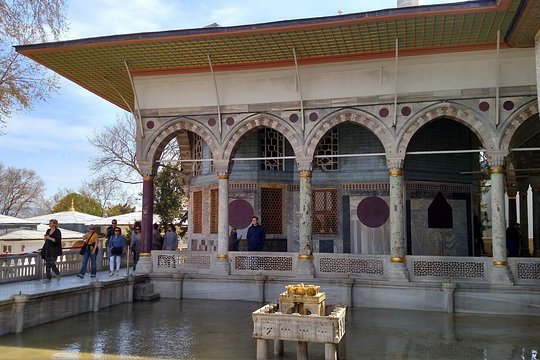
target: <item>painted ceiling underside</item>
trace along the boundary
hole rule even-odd
[[[215,71],[221,71],[286,66],[294,66],[294,52],[300,65],[393,57],[395,53],[396,39],[399,39],[399,56],[496,48],[497,33],[500,29],[501,47],[532,47],[540,22],[538,1],[481,1],[384,10],[372,12],[230,27],[218,27],[110,36],[52,43],[16,46],[16,50],[103,98],[126,110],[133,107],[134,98],[128,71],[135,76],[198,72],[209,72],[211,63]]]

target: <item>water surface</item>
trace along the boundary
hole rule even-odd
[[[256,343],[252,336],[253,326],[251,313],[264,304],[249,302],[205,300],[180,300],[164,299],[156,302],[140,302],[115,306],[96,313],[89,313],[25,330],[23,334],[14,334],[0,337],[0,359],[10,360],[43,359],[192,359],[216,360],[221,359],[256,359]],[[470,359],[495,360],[515,359],[538,360],[537,353],[540,348],[540,317],[493,316],[390,310],[348,309],[347,330],[347,359],[438,359]],[[320,344],[309,344],[309,359],[324,359],[324,346]],[[285,341],[285,355],[279,359],[296,359],[295,343]],[[274,359],[272,342],[268,344],[269,359]]]

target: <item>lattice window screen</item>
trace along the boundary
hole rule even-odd
[[[282,223],[282,189],[277,188],[261,188],[261,224],[264,226],[266,234],[283,234]]]
[[[313,192],[313,215],[312,230],[313,234],[337,235],[339,223],[338,222],[338,204],[337,189],[315,189]]]
[[[326,133],[320,141],[317,147],[316,155],[320,156],[331,155],[338,155],[338,128],[334,127]],[[316,159],[316,163],[322,170],[327,171],[335,171],[339,170],[339,158],[331,157],[321,157]]]
[[[199,135],[195,134],[194,133],[193,140],[192,159],[195,160],[199,160],[203,158],[203,140]],[[202,162],[198,161],[193,163],[193,176],[198,176],[202,174]]]
[[[193,233],[202,233],[202,191],[196,191],[198,192],[193,192]]]
[[[217,189],[212,189],[210,193],[210,233],[214,234],[219,232],[218,231],[218,225],[219,203],[219,190]]]
[[[261,145],[261,157],[283,157],[285,154],[285,140],[283,135],[277,131],[273,129],[269,128],[264,128],[260,131]],[[267,160],[261,160],[261,170],[278,171],[284,171],[284,159],[271,159]]]

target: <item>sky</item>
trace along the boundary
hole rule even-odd
[[[85,180],[89,181],[96,176],[89,171],[89,160],[95,152],[88,140],[94,133],[102,131],[105,126],[112,125],[124,111],[71,82],[61,77],[61,89],[46,100],[35,104],[32,110],[13,113],[0,137],[0,160],[4,165],[35,170],[46,184],[46,197],[50,197],[62,189],[77,190]],[[66,40],[120,34],[194,28],[199,28],[214,23],[224,26],[230,26],[282,20],[337,15],[340,11],[345,14],[391,8],[395,7],[397,1],[347,0],[330,1],[326,0],[294,1],[275,0],[271,1],[247,0],[67,0],[67,18],[70,27],[61,40]],[[445,1],[420,0],[420,5],[450,2]]]

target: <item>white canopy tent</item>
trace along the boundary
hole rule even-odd
[[[137,211],[139,212],[134,212],[120,215],[103,218],[93,219],[85,223],[86,225],[103,226],[107,226],[111,225],[111,221],[116,218],[118,226],[128,226],[133,224],[137,221],[141,221],[142,217],[142,211]],[[160,217],[157,215],[153,215],[153,223],[160,223]]]

